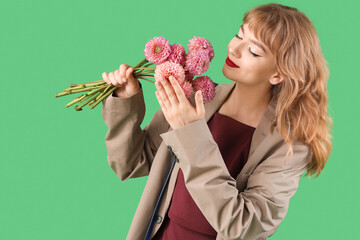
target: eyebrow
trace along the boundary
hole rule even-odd
[[[266,53],[266,51],[262,44],[261,44],[258,42],[252,39],[249,40],[260,48]],[[244,33],[244,28],[242,24],[240,28],[243,33]]]

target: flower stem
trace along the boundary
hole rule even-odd
[[[139,79],[142,79],[148,81],[152,83],[156,83],[155,82],[142,77],[139,77]]]
[[[64,90],[64,91],[68,91],[72,90],[85,88],[88,87],[99,86],[105,84],[106,84],[106,82],[102,80],[101,84],[100,82],[96,83],[92,83],[78,84],[76,86],[65,89]],[[73,85],[75,84],[70,84]]]
[[[88,91],[93,89],[97,89],[99,87],[97,86],[92,86],[94,87],[90,87],[78,89],[72,90],[72,89],[64,91],[67,93],[70,94],[81,92]]]
[[[75,87],[83,84],[87,84],[98,83],[104,82],[104,80],[96,80],[98,81],[86,82],[88,83],[74,84],[70,84],[70,87]]]
[[[144,76],[150,78],[154,78],[154,76],[152,75],[142,74],[137,77],[143,77]]]
[[[104,86],[102,87],[101,87],[96,90],[90,92],[84,95],[85,97],[79,102],[82,102],[89,98],[91,96],[100,91],[104,90],[106,87]]]
[[[111,94],[113,94],[111,93],[117,89],[118,88],[114,86],[114,87],[109,90],[109,91],[96,101],[93,105],[88,108],[92,109],[95,108],[100,102]]]
[[[83,109],[81,108],[93,101],[95,101],[96,95],[97,94],[98,94],[97,92],[94,96],[87,101],[85,102],[79,106],[75,106],[76,111],[80,111]]]
[[[98,95],[96,99],[97,100],[103,95],[106,93],[106,92],[112,85],[109,84],[104,91],[100,92],[102,93]]]
[[[79,103],[83,102],[88,99],[92,97],[91,96],[94,94],[90,95],[85,95],[79,102]]]
[[[78,102],[83,99],[83,96],[85,95],[83,95],[78,97],[74,99],[72,100],[74,101],[72,101],[66,105],[64,106],[67,108]]]
[[[146,71],[141,71],[136,74],[134,74],[134,76],[138,76],[144,74],[150,74],[148,73],[153,74],[154,74],[154,71],[149,70],[151,71],[148,70]]]
[[[67,95],[70,95],[66,92],[62,92],[60,93],[56,93],[55,96],[56,98],[59,97]]]
[[[81,99],[86,95],[83,94],[77,97],[72,99],[72,100]]]
[[[148,61],[145,57],[144,59],[137,64],[134,68],[135,69],[142,66],[143,65],[149,62]]]
[[[136,69],[156,69],[154,68],[150,68],[144,67],[140,67]]]
[[[142,67],[147,67],[154,64],[155,63],[150,62],[146,64]]]

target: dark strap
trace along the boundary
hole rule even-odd
[[[172,151],[171,147],[169,145],[168,148],[170,152],[174,158],[173,162],[167,177],[165,182],[163,186],[157,201],[154,211],[152,216],[148,227],[147,232],[144,239],[146,240],[150,240],[153,228],[154,223],[157,216],[158,209],[160,205],[161,200],[163,196],[163,194],[168,183],[173,169],[176,161],[177,161],[177,157],[176,156]]]

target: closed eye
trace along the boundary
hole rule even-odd
[[[242,40],[242,38],[237,35],[239,34],[237,34],[234,36]]]
[[[251,53],[250,47],[249,48],[249,52],[255,57],[259,57],[261,56],[256,54],[252,52]]]
[[[252,52],[251,51],[249,46],[249,52],[255,57],[261,57],[261,56],[256,54]],[[236,37],[242,40],[242,38],[237,34],[235,34],[235,38]]]

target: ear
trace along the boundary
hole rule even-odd
[[[271,77],[269,81],[272,85],[276,85],[280,83],[284,80],[284,77],[281,76],[280,73],[277,72],[276,74]]]

